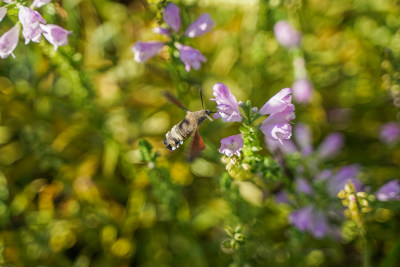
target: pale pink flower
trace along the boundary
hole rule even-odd
[[[38,8],[39,8],[45,5],[51,1],[52,0],[34,0],[32,4],[33,7]]]
[[[274,30],[275,36],[278,42],[282,45],[288,48],[291,48],[299,45],[301,38],[301,33],[296,30],[286,21],[278,21],[274,26]]]

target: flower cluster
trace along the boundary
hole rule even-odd
[[[307,72],[305,66],[305,61],[303,57],[298,52],[293,61],[293,65],[294,71],[295,81],[292,86],[293,90],[293,95],[295,100],[300,103],[306,103],[310,102],[313,92],[313,85],[307,77]],[[289,49],[295,49],[299,47],[301,39],[301,33],[293,28],[287,21],[282,20],[277,22],[274,26],[274,33],[277,40],[281,45]]]
[[[241,122],[243,121],[250,126],[252,121],[262,115],[269,115],[261,124],[259,128],[267,139],[281,143],[291,137],[291,125],[288,123],[295,118],[294,112],[295,108],[291,101],[291,96],[292,90],[289,88],[284,88],[264,104],[260,110],[253,108],[247,112],[245,119],[239,109],[239,104],[235,96],[232,94],[227,86],[221,83],[216,83],[213,88],[213,94],[215,98],[211,99],[217,103],[217,111],[214,115],[215,119],[220,118],[225,122]],[[240,134],[221,139],[221,144],[220,153],[224,154],[229,157],[233,156],[233,154],[240,156],[240,151],[244,144],[242,135]],[[245,107],[242,103],[241,107]]]
[[[3,34],[0,38],[0,58],[6,58],[10,55],[14,56],[13,52],[19,41],[19,36],[21,28],[20,25],[22,25],[22,34],[25,40],[25,46],[30,42],[40,43],[42,35],[53,45],[55,50],[57,50],[59,46],[63,46],[68,44],[68,35],[73,32],[68,31],[57,25],[51,24],[47,24],[45,20],[40,13],[32,9],[33,8],[38,8],[50,2],[50,0],[35,0],[32,5],[32,8],[21,5],[17,4],[19,10],[18,15],[19,23]],[[0,7],[0,22],[7,13],[7,7]],[[10,3],[14,1],[5,1],[3,2]]]
[[[181,37],[180,32],[181,26],[180,11],[179,7],[172,3],[170,3],[165,9],[163,13],[163,20],[170,28],[156,27],[153,32],[163,35],[171,37],[172,40],[179,40]],[[184,63],[186,72],[189,72],[193,68],[197,70],[201,67],[201,63],[206,61],[206,58],[196,49],[190,46],[184,45],[177,41],[172,44],[179,52],[180,60]],[[156,55],[168,42],[151,41],[145,42],[138,41],[132,48],[133,53],[134,51],[134,61],[144,63],[148,59]],[[215,23],[208,13],[203,14],[195,21],[183,32],[182,36],[192,38],[203,35],[211,30]]]

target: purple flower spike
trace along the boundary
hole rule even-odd
[[[7,58],[11,54],[14,58],[13,52],[17,45],[19,40],[20,27],[17,23],[15,26],[8,31],[3,34],[0,38],[0,58]]]
[[[287,106],[292,105],[291,103],[292,97],[291,98],[292,89],[288,88],[285,88],[280,91],[264,104],[262,108],[259,111],[260,114],[263,115],[275,113],[283,111]]]
[[[132,50],[134,53],[134,61],[139,62],[143,63],[147,61],[146,60],[156,55],[161,49],[164,45],[164,43],[162,42],[153,41],[151,42],[136,42],[134,46],[133,45]]]
[[[31,41],[34,42],[39,43],[41,39],[42,30],[39,23],[46,24],[46,20],[37,12],[29,8],[24,6],[20,6],[18,16],[21,23],[23,27],[23,29],[22,33],[25,39],[25,44],[27,44]]]
[[[33,7],[38,8],[39,8],[45,5],[51,1],[52,0],[34,0],[32,4]]]
[[[398,142],[400,138],[400,124],[396,122],[390,122],[385,124],[381,127],[380,136],[380,140],[385,143],[391,145],[392,145]]]
[[[176,32],[178,32],[180,28],[181,23],[180,18],[180,10],[178,6],[172,3],[170,3],[165,9],[163,13],[163,19],[169,26],[172,29]]]
[[[201,67],[201,63],[206,61],[206,58],[202,55],[200,51],[189,46],[185,46],[178,43],[176,46],[178,48],[180,56],[181,61],[185,64],[185,69],[188,73],[190,71],[192,66],[195,70],[197,70]]]
[[[344,138],[342,134],[338,133],[331,133],[331,134],[327,136],[319,147],[317,153],[321,159],[328,159],[333,157],[338,154],[341,149],[343,146],[344,142]]]
[[[305,79],[300,79],[294,82],[292,88],[293,86],[293,95],[296,101],[300,103],[306,103],[310,102],[313,90],[313,87],[311,83],[308,79],[304,78]]]
[[[6,15],[7,13],[7,8],[3,7],[0,7],[0,23]]]
[[[234,95],[230,91],[228,87],[221,83],[218,83],[213,86],[213,94],[215,98],[210,100],[216,101],[217,105],[218,112],[212,116],[216,119],[221,118],[223,122],[238,122],[242,121],[242,117],[239,110],[239,106],[237,101]]]
[[[274,33],[277,40],[280,44],[288,48],[290,48],[298,46],[300,42],[301,38],[301,33],[296,30],[286,21],[278,21],[274,26]]]
[[[68,31],[57,25],[49,24],[45,25],[41,25],[41,29],[43,30],[43,34],[46,39],[54,46],[54,50],[57,50],[59,46],[63,46],[68,44],[68,35],[72,33],[72,31]]]
[[[189,37],[191,38],[203,35],[211,30],[215,23],[211,18],[209,14],[205,13],[206,14],[203,14],[195,21],[188,27],[184,34],[184,35]]]
[[[395,200],[399,200],[400,188],[399,181],[397,180],[393,180],[380,187],[380,188],[376,193],[376,197],[381,201]]]
[[[226,156],[231,157],[235,154],[238,154],[236,155],[240,156],[240,152],[243,146],[244,142],[241,134],[239,134],[237,135],[229,136],[229,137],[221,139],[221,146],[219,150],[219,151],[221,154],[225,154]]]

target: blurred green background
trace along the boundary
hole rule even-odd
[[[158,1],[56,0],[40,9],[48,23],[56,23],[73,32],[69,37],[69,45],[56,52],[46,43],[23,45],[22,38],[15,52],[16,58],[1,59],[0,67],[0,264],[4,266],[228,266],[232,261],[242,265],[241,259],[246,258],[249,266],[359,266],[362,258],[359,245],[331,239],[318,240],[292,231],[287,221],[288,207],[276,204],[270,197],[264,197],[261,204],[255,197],[261,191],[248,184],[249,198],[237,191],[225,192],[222,185],[226,180],[218,151],[220,139],[238,133],[238,124],[206,121],[199,130],[208,148],[192,165],[187,162],[185,152],[190,142],[175,152],[167,151],[162,143],[165,133],[186,114],[167,101],[161,93],[166,90],[176,95],[191,110],[201,110],[198,92],[187,80],[194,79],[202,88],[206,107],[215,110],[215,103],[210,101],[213,85],[218,82],[225,83],[238,100],[252,100],[253,105],[260,107],[279,90],[293,85],[293,53],[301,53],[305,58],[307,70],[315,90],[310,104],[296,104],[296,121],[310,125],[313,131],[313,143],[319,143],[329,132],[338,131],[345,135],[345,150],[331,162],[331,167],[359,162],[363,167],[362,181],[374,190],[388,180],[399,177],[400,153],[399,146],[386,146],[378,139],[380,126],[385,122],[399,120],[399,98],[400,5],[396,0],[315,0],[303,1],[223,0],[175,1],[181,8],[182,23],[187,26],[205,11],[217,22],[212,32],[187,42],[203,53],[207,59],[200,70],[184,74],[183,65],[170,66],[171,57],[164,51],[144,64],[134,62],[131,47],[137,41],[164,40],[151,30],[162,21]],[[373,232],[382,239],[372,242],[374,267],[383,262],[400,263],[386,258],[395,256],[399,247],[399,213]],[[303,34],[300,50],[293,52],[281,47],[274,37],[273,25],[281,19],[287,20]],[[223,228],[247,224],[248,256],[241,256],[221,249],[221,243],[228,237]],[[148,141],[159,156],[156,163],[144,162],[138,144],[141,137]],[[16,11],[0,23],[2,33],[16,21]]]

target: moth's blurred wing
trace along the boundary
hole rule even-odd
[[[185,108],[183,104],[172,95],[169,93],[165,91],[164,90],[163,94],[168,100],[180,108],[186,111],[191,111],[186,108]]]
[[[189,154],[189,159],[188,157],[189,162],[191,162],[200,155],[203,150],[205,150],[206,147],[203,140],[200,135],[197,129],[196,129],[193,137],[191,146]]]

